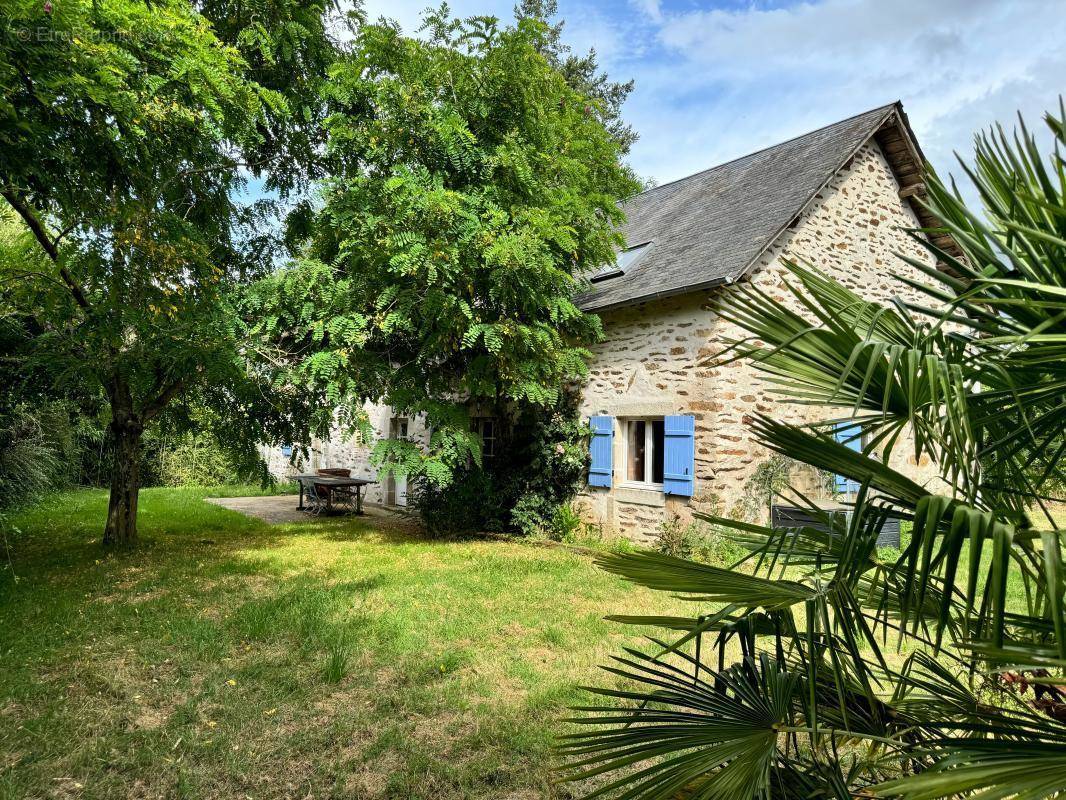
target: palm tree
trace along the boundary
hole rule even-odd
[[[939,262],[936,268],[906,258],[924,277],[910,283],[927,301],[884,306],[866,301],[810,267],[792,265],[792,292],[803,314],[750,288],[740,290],[724,313],[751,334],[733,345],[731,357],[748,358],[793,401],[846,409],[867,434],[858,453],[817,427],[789,425],[761,416],[753,425],[767,448],[861,485],[849,519],[825,519],[827,529],[780,529],[717,518],[749,552],[742,567],[727,569],[646,552],[602,556],[600,565],[636,583],[685,597],[701,610],[691,617],[617,617],[621,622],[676,630],[676,641],[654,640],[654,653],[629,649],[605,669],[622,679],[614,687],[591,690],[601,699],[573,721],[581,726],[562,741],[570,779],[600,776],[591,797],[680,798],[1040,798],[1066,795],[1066,616],[1063,594],[1062,535],[1047,504],[1063,481],[1066,420],[1066,163],[1059,148],[1066,144],[1066,108],[1045,118],[1057,145],[1047,158],[1023,123],[1012,137],[1000,129],[977,136],[975,163],[964,168],[980,194],[984,215],[968,210],[957,191],[929,172],[927,203],[961,250],[949,252],[920,237]],[[889,455],[904,446],[941,464],[945,485],[935,493],[888,467]],[[912,534],[897,557],[877,548],[877,533],[888,518],[910,523]]]

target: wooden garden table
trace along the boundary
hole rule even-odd
[[[356,514],[362,514],[362,491],[364,487],[376,482],[367,479],[348,477],[327,476],[316,474],[302,474],[295,476],[300,485],[298,510],[304,510],[304,482],[309,481],[320,486],[336,488],[349,488],[354,489],[356,497]],[[332,511],[332,493],[327,493],[326,512]]]

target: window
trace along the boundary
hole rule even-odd
[[[474,417],[472,420],[471,430],[479,435],[482,440],[482,456],[484,460],[492,459],[496,454],[496,441],[497,437],[496,420],[490,417]]]
[[[870,434],[857,423],[840,422],[836,424],[832,431],[833,437],[836,441],[857,452],[863,452],[870,443]],[[837,494],[844,495],[850,500],[856,496],[861,484],[842,475],[834,475],[834,483]]]
[[[660,419],[628,419],[623,421],[625,456],[625,482],[632,484],[640,484],[657,487],[663,485],[664,469],[664,420]]]
[[[625,249],[617,254],[615,263],[606,265],[592,275],[589,279],[591,283],[596,283],[620,276],[626,273],[648,249],[652,245],[650,241]]]
[[[408,441],[408,434],[409,422],[407,418],[403,417],[394,417],[390,420],[389,429],[389,438],[404,441]]]

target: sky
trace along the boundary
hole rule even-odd
[[[636,81],[623,113],[640,135],[628,159],[640,177],[664,183],[886,103],[901,100],[925,154],[940,173],[959,173],[953,153],[970,154],[974,132],[998,122],[1013,127],[1019,109],[1031,127],[1066,94],[1066,0],[813,0],[806,2],[747,0],[559,0],[559,17],[565,21],[564,38],[577,51],[594,48],[611,79]],[[406,32],[416,32],[426,0],[365,0],[364,7],[372,19],[382,15],[399,21]],[[456,15],[490,14],[510,20],[515,0],[450,0]]]

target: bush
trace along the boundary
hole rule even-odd
[[[8,395],[0,399],[0,509],[31,501],[44,493],[78,485],[108,487],[113,471],[113,457],[107,417],[92,397],[42,398],[32,405],[18,402]],[[263,466],[255,448],[242,443],[232,448],[224,448],[202,420],[199,433],[174,433],[175,425],[165,416],[145,431],[141,445],[140,470],[142,486],[210,486],[261,483],[264,477]]]
[[[570,542],[576,540],[584,527],[583,519],[570,503],[559,505],[554,514],[547,532],[551,539],[562,542]]]
[[[50,401],[35,409],[20,405],[0,415],[0,508],[10,508],[34,501],[44,493],[68,487],[77,481],[79,476],[81,437],[77,417],[63,401]]]
[[[57,452],[46,434],[39,418],[24,408],[19,408],[6,419],[0,429],[0,508],[11,508],[25,503],[45,492],[53,490],[60,463]]]
[[[176,433],[160,425],[152,425],[143,434],[139,467],[142,487],[163,486],[216,486],[261,483],[263,476],[261,464],[248,462],[221,445],[211,432]],[[74,448],[73,463],[77,464],[73,481],[82,485],[108,487],[113,467],[113,455],[110,436],[104,423],[84,419]]]
[[[218,486],[252,482],[255,476],[246,475],[230,454],[222,448],[214,437],[207,434],[185,434],[169,445],[160,446],[158,452],[158,477],[161,484],[167,486]]]
[[[588,467],[588,428],[579,417],[577,392],[565,392],[554,409],[526,408],[516,418],[503,450],[491,464],[496,483],[498,500],[508,511],[508,528],[523,535],[548,534],[573,511],[568,507],[584,482]]]
[[[583,484],[588,467],[587,428],[578,417],[576,392],[568,392],[552,408],[526,407],[510,416],[510,425],[498,433],[496,455],[479,466],[474,464],[456,472],[451,483],[444,489],[423,478],[415,482],[411,496],[426,528],[432,535],[451,535],[479,530],[516,532],[525,535],[539,534],[557,537],[562,529],[575,530],[580,521],[569,505]]]
[[[663,522],[656,536],[654,547],[656,551],[675,558],[691,558],[696,548],[699,533],[695,523],[682,524],[679,517],[675,515],[672,519]]]
[[[491,477],[479,467],[473,466],[455,473],[454,482],[444,487],[423,478],[414,481],[409,490],[409,502],[418,511],[426,531],[432,536],[449,536],[481,530],[499,530],[502,526],[497,515],[492,514],[494,490]]]
[[[729,537],[728,532],[717,526],[698,521],[682,524],[680,516],[675,516],[662,524],[657,534],[654,549],[659,552],[672,557],[688,559],[718,566],[735,564],[747,553]]]

